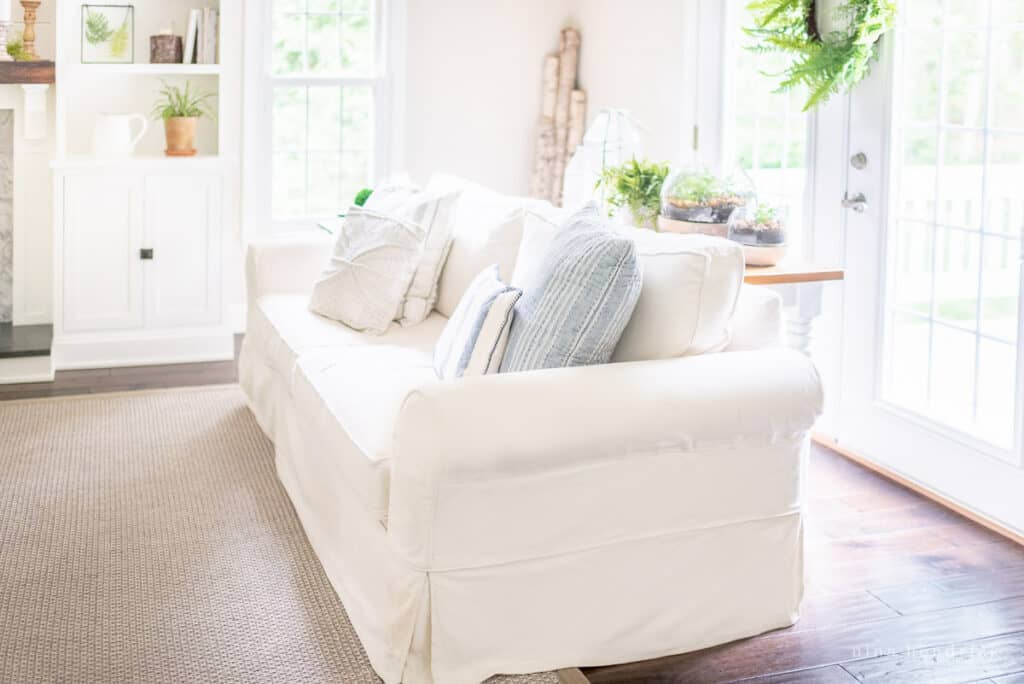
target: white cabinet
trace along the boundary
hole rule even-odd
[[[202,176],[152,175],[145,178],[144,209],[144,247],[152,251],[152,259],[144,261],[145,323],[153,327],[214,324],[220,320],[220,184]]]
[[[58,303],[54,335],[54,359],[57,369],[180,362],[232,358],[231,334],[222,327],[222,181],[218,171],[168,163],[146,165],[127,163],[124,168],[58,170],[55,183],[57,284]]]
[[[68,331],[111,330],[140,327],[145,323],[142,302],[142,262],[137,258],[142,240],[142,180],[125,175],[96,176],[82,175],[65,178],[62,207],[65,220],[63,234],[63,328]]]

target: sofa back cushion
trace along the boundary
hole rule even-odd
[[[620,362],[669,358],[721,350],[729,344],[730,324],[742,282],[744,267],[743,253],[738,245],[725,239],[695,234],[673,234],[633,228],[620,228],[620,233],[634,241],[643,272],[643,286],[637,305],[613,355],[613,361]],[[527,211],[524,221],[523,238],[511,283],[521,288],[532,278],[557,230],[557,225],[534,212]]]
[[[543,200],[504,195],[474,183],[450,175],[436,174],[426,188],[431,192],[460,192],[453,209],[453,241],[440,279],[438,296],[435,305],[436,310],[448,317],[452,316],[463,294],[476,276],[489,265],[498,264],[500,278],[505,282],[509,282],[518,252],[523,230],[523,209],[529,209],[546,216],[559,211]]]
[[[595,205],[589,205],[569,218],[557,231],[537,269],[532,270],[522,287],[524,293],[516,307],[508,344],[501,368],[501,372],[511,372],[607,363],[632,313],[641,290],[642,276],[633,241],[611,230]]]
[[[632,236],[645,269],[644,286],[640,302],[614,356],[615,361],[633,361],[673,357],[721,351],[729,344],[731,321],[742,284],[745,264],[741,246],[729,240],[708,235],[664,233],[624,227],[623,232]]]

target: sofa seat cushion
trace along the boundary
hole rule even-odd
[[[380,345],[353,345],[312,351],[298,359],[293,382],[292,399],[296,411],[302,415],[317,449],[324,452],[320,457],[329,459],[347,489],[338,496],[349,494],[356,497],[377,520],[386,523],[388,504],[393,435],[398,413],[406,397],[412,390],[438,381],[432,365],[432,354],[414,346]]]
[[[408,348],[428,354],[432,354],[435,343],[448,320],[435,312],[419,325],[407,328],[393,323],[383,335],[373,335],[359,332],[337,322],[314,314],[307,309],[308,294],[294,294],[271,294],[260,297],[250,311],[246,338],[260,351],[271,368],[291,387],[293,370],[298,359],[304,354],[319,350],[329,350],[337,347],[361,345]]]

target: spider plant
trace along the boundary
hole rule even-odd
[[[162,82],[158,100],[154,103],[153,115],[154,119],[188,118],[215,117],[209,103],[214,96],[212,92],[193,87],[187,80],[183,88]]]

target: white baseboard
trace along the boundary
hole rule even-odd
[[[230,360],[234,358],[234,344],[231,330],[224,328],[210,329],[192,329],[153,331],[135,331],[115,333],[96,333],[54,336],[52,349],[55,370],[61,370],[158,365]]]
[[[49,382],[54,379],[54,370],[51,356],[28,356],[22,357],[0,359],[0,384],[11,384]]]

